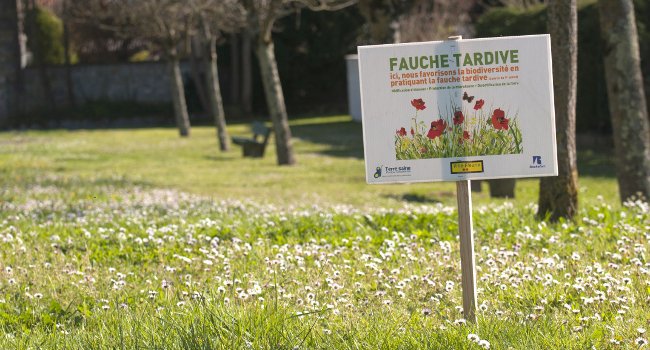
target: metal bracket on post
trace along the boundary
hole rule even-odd
[[[476,324],[477,320],[476,313],[477,296],[476,287],[476,274],[474,248],[471,193],[471,184],[470,180],[462,180],[456,182],[457,194],[458,216],[460,245],[462,283],[463,310],[465,319],[469,322]],[[462,40],[462,36],[450,36],[448,40]]]

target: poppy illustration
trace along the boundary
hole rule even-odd
[[[454,125],[458,125],[462,124],[464,120],[464,116],[462,112],[463,111],[456,111],[454,114],[453,121]]]
[[[437,137],[441,136],[444,132],[447,126],[447,124],[444,120],[440,119],[439,120],[431,122],[431,127],[426,136],[430,139],[434,139]]]
[[[470,139],[470,135],[468,131],[463,131],[463,136],[461,137],[459,137],[459,143],[462,144],[464,143],[464,140],[468,140]]]
[[[425,103],[421,98],[419,99],[413,99],[411,102],[412,106],[418,110],[423,110],[426,108]]]
[[[509,119],[505,118],[505,114],[504,110],[498,109],[494,110],[494,111],[491,119],[493,127],[498,130],[508,130],[509,126]]]
[[[436,106],[436,101],[430,101],[439,112],[432,112],[437,119],[431,119],[419,121],[418,114],[426,108],[424,99],[407,99],[415,109],[415,113],[407,107],[411,112],[410,123],[404,127],[388,128],[387,132],[394,130],[392,137],[394,141],[396,160],[429,159],[495,155],[519,154],[523,152],[523,142],[519,126],[517,113],[510,114],[511,107],[505,106],[464,93],[463,103],[459,104],[452,99],[451,104]],[[430,123],[430,128],[426,129],[426,123]],[[474,107],[474,112],[469,113],[473,110],[469,107]]]

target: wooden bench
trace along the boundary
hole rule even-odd
[[[271,131],[272,130],[260,122],[252,122],[251,127],[253,134],[252,138],[242,137],[232,137],[233,143],[243,147],[243,157],[249,157],[259,158],[263,157],[266,146],[268,142]]]

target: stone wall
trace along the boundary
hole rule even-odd
[[[14,115],[35,111],[45,108],[67,106],[68,96],[65,67],[46,67],[45,71],[52,90],[55,106],[49,106],[49,99],[44,92],[43,75],[37,68],[24,68],[24,39],[21,34],[20,0],[0,0],[0,128]],[[147,104],[156,104],[171,103],[170,82],[167,65],[163,62],[149,62],[102,65],[73,65],[70,70],[76,102],[81,104],[91,101],[114,102],[133,102]],[[184,63],[181,68],[186,83],[190,82],[189,65]]]
[[[75,98],[80,103],[91,101],[130,102],[149,103],[171,103],[170,83],[167,65],[163,62],[151,62],[149,63],[132,63],[101,65],[75,65],[70,68]],[[38,70],[33,68],[28,68],[23,71],[25,91],[23,101],[23,112],[27,112],[44,107],[47,100],[44,95],[41,76]],[[66,67],[47,67],[47,73],[50,80],[55,101],[58,106],[66,105],[67,100]],[[187,64],[182,64],[182,70],[185,77],[189,77],[189,68]]]

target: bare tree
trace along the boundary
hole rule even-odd
[[[543,217],[549,215],[551,220],[555,221],[562,217],[571,218],[576,214],[578,205],[578,175],[575,136],[575,124],[577,73],[577,17],[576,0],[550,0],[548,7],[548,16],[547,28],[551,35],[551,47],[553,63],[553,76],[559,177],[543,177],[540,183],[539,206],[538,216]]]
[[[141,35],[158,44],[163,50],[167,60],[171,83],[172,98],[176,123],[181,136],[185,137],[190,135],[190,124],[180,66],[180,54],[178,49],[185,35],[186,24],[192,13],[184,2],[176,0],[142,0],[134,1],[125,0],[117,2],[121,8],[121,16],[117,19],[123,21],[126,29],[130,28]]]
[[[217,131],[217,136],[221,151],[225,151],[229,150],[229,138],[226,126],[225,114],[223,104],[223,100],[219,83],[219,79],[217,65],[217,41],[223,38],[223,34],[229,32],[233,32],[243,26],[245,19],[245,12],[242,6],[235,0],[195,0],[193,8],[194,14],[197,18],[198,30],[198,36],[203,58],[203,67],[206,74],[207,82],[207,93],[209,104],[209,108],[214,120]]]
[[[203,46],[198,36],[189,37],[188,35],[186,43],[186,50],[188,53],[189,59],[190,73],[192,77],[192,81],[197,93],[198,98],[201,106],[206,113],[210,110],[206,89],[208,88],[201,68],[204,55],[203,50]]]
[[[241,58],[240,41],[240,37],[238,33],[230,34],[230,50],[231,72],[232,72],[230,81],[231,99],[234,104],[240,104],[240,96],[241,90],[240,86],[241,78],[240,74],[241,72]]]
[[[242,33],[241,58],[241,101],[242,111],[244,114],[248,114],[252,113],[253,97],[253,76],[252,71],[253,67],[251,58],[252,54],[252,38],[249,30],[244,29]]]
[[[617,175],[621,200],[625,201],[633,196],[640,195],[644,196],[646,200],[650,198],[650,129],[648,123],[648,115],[641,69],[638,37],[632,0],[601,0],[598,2],[600,17],[601,31],[604,42],[604,50],[605,72],[610,112],[613,129],[617,163]]]
[[[190,135],[190,125],[180,67],[179,47],[186,34],[187,24],[192,14],[191,7],[184,1],[170,0],[88,0],[75,2],[71,6],[70,12],[80,21],[95,21],[101,26],[126,36],[131,36],[135,34],[156,44],[163,49],[168,64],[175,118],[180,135],[185,137]]]
[[[279,165],[291,165],[295,163],[295,158],[291,142],[291,135],[283,92],[276,62],[272,32],[276,20],[298,9],[305,7],[315,11],[324,10],[337,10],[352,4],[356,0],[241,0],[244,7],[247,12],[247,21],[246,25],[249,32],[256,35],[256,46],[255,51],[257,55],[263,82],[267,104],[272,119],[275,136],[277,159]]]

